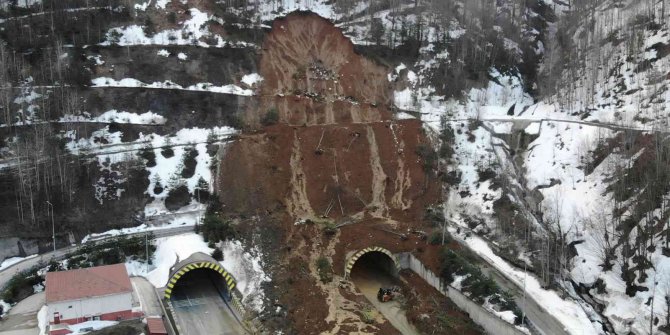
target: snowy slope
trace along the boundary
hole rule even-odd
[[[643,2],[627,1],[620,7],[611,6],[612,2],[605,1],[595,12],[595,31],[585,31],[583,26],[575,27],[574,36],[579,56],[579,71],[563,70],[555,92],[535,101],[524,92],[527,85],[516,75],[509,76],[491,69],[488,87],[468,89],[461,100],[450,99],[434,94],[435,90],[421,74],[431,67],[425,65],[431,61],[440,62],[439,57],[409,65],[403,63],[389,74],[389,80],[405,82],[395,93],[395,103],[399,108],[416,112],[438,133],[442,116],[455,135],[453,165],[447,168],[461,174],[460,183],[449,188],[447,215],[458,221],[465,217],[481,219],[485,224],[477,228],[495,240],[497,217],[492,204],[505,195],[519,206],[529,206],[519,193],[502,192],[500,188],[491,187],[492,180],[481,182],[477,171],[490,169],[507,179],[511,187],[539,193],[538,207],[542,222],[529,215],[528,220],[536,224],[538,233],[547,229],[565,236],[567,243],[574,243],[577,256],[566,260],[570,280],[591,287],[597,282],[604,284],[604,292],[592,288],[589,293],[616,333],[648,334],[652,315],[660,319],[652,326],[655,330],[664,324],[668,310],[664,297],[669,293],[667,259],[659,246],[647,254],[647,260],[652,267],[635,284],[647,289],[630,295],[622,275],[622,258],[632,267],[637,265],[616,249],[613,268],[603,269],[603,243],[615,244],[614,213],[616,208],[634,210],[636,197],[615,204],[611,188],[621,171],[633,166],[645,152],[644,148],[632,153],[610,152],[590,169],[586,169],[598,149],[627,130],[638,132],[667,131],[670,106],[667,71],[670,66],[667,48],[670,43],[667,22],[645,27],[633,22],[651,11]],[[505,142],[522,131],[532,139],[523,150],[520,158],[509,154],[517,149],[518,142]],[[667,219],[664,204],[647,215],[664,226]],[[622,41],[612,42],[612,38],[624,40],[631,37],[640,39],[632,46]],[[634,244],[641,228],[633,229],[628,239]],[[651,244],[663,245],[666,238],[660,233]],[[586,33],[596,47],[581,40]],[[563,318],[566,325],[581,318]],[[478,252],[483,252],[483,246],[471,246]],[[546,71],[551,60],[546,59],[544,66]],[[644,219],[637,227],[648,225]]]

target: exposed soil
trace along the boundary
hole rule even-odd
[[[426,243],[416,231],[427,229],[422,222],[425,208],[439,201],[439,183],[425,173],[421,157],[416,152],[420,145],[429,144],[419,120],[393,120],[389,108],[391,93],[386,76],[388,70],[355,53],[351,42],[330,22],[313,14],[296,13],[275,21],[263,45],[259,68],[263,79],[256,102],[249,102],[245,120],[255,125],[271,108],[278,112],[279,122],[256,131],[248,131],[227,147],[220,166],[216,187],[226,215],[271,217],[283,237],[282,248],[265,251],[277,257],[282,264],[273,272],[273,301],[286,311],[290,334],[394,334],[399,333],[370,303],[351,282],[343,280],[346,255],[368,246],[381,246],[393,252],[422,251]],[[332,265],[332,280],[324,279],[316,263],[326,260]]]
[[[309,13],[294,13],[282,19],[275,20],[271,32],[267,35],[262,48],[259,70],[264,79],[261,86],[259,106],[251,110],[247,115],[247,121],[251,124],[257,123],[269,109],[276,108],[282,122],[297,125],[331,124],[338,123],[369,122],[392,119],[388,107],[392,96],[389,83],[386,77],[386,69],[355,53],[353,45],[334,25],[322,17]]]
[[[464,335],[485,334],[484,330],[474,323],[465,312],[461,311],[454,303],[425,282],[422,278],[410,271],[404,271],[401,278],[407,283],[406,287],[411,287],[411,294],[406,294],[409,298],[406,305],[408,306],[407,315],[413,325],[419,329],[419,331],[425,334],[459,334]]]
[[[419,156],[415,152],[415,148],[426,139],[421,132],[421,123],[415,120],[402,120],[365,124],[331,125],[304,127],[293,127],[281,124],[265,128],[265,133],[241,135],[238,141],[228,147],[226,157],[222,163],[220,186],[223,203],[241,213],[259,210],[271,212],[278,207],[286,207],[289,213],[297,219],[325,216],[338,221],[348,217],[391,218],[395,221],[412,221],[421,216],[426,205],[436,201],[438,192],[437,184],[430,181],[423,171]]]

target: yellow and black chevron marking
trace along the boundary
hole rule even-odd
[[[354,254],[347,260],[345,268],[345,278],[349,278],[350,272],[357,260],[365,254],[371,252],[379,252],[383,253],[387,255],[392,259],[395,264],[398,271],[400,271],[400,266],[398,261],[394,255],[388,250],[380,247],[370,247],[360,250]]]
[[[229,292],[232,292],[236,285],[236,282],[233,276],[226,271],[223,267],[216,263],[204,261],[205,262],[198,262],[189,264],[183,267],[172,276],[168,283],[166,287],[164,297],[169,300],[174,287],[179,279],[185,274],[190,271],[195,269],[204,268],[211,269],[220,273],[226,282]]]

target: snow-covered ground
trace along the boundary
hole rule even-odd
[[[68,328],[72,333],[70,334],[85,334],[93,330],[98,330],[116,325],[119,323],[116,321],[103,321],[99,320],[97,321],[88,321],[81,323],[73,325],[69,325]]]
[[[45,304],[44,306],[42,306],[38,312],[37,317],[39,331],[39,335],[46,335],[48,326],[49,319],[48,318],[48,308]]]
[[[116,163],[137,159],[137,154],[142,150],[152,150],[155,156],[155,165],[146,168],[149,172],[149,179],[150,183],[146,191],[153,199],[145,208],[145,219],[160,215],[203,210],[195,198],[190,204],[183,207],[177,212],[172,212],[165,207],[164,201],[171,190],[185,185],[192,195],[198,187],[211,192],[211,173],[210,166],[213,158],[207,152],[207,145],[210,141],[215,142],[222,140],[236,133],[235,129],[228,127],[217,127],[209,129],[199,128],[184,128],[169,136],[164,136],[156,134],[139,134],[139,138],[132,142],[122,142],[122,132],[110,132],[108,126],[93,132],[89,138],[78,138],[76,131],[69,131],[65,133],[65,138],[69,140],[66,144],[66,148],[73,154],[83,154],[94,155],[98,162],[101,169],[114,169]],[[191,150],[195,150],[195,170],[192,176],[184,179],[181,175],[184,164],[185,154]],[[120,196],[119,190],[111,190],[118,193],[112,194],[106,193],[106,189],[101,186],[97,194],[100,202]],[[175,221],[174,224],[181,223],[193,224],[195,217],[188,217],[182,214],[179,222]],[[166,157],[162,152],[164,147],[171,147],[173,155]],[[125,181],[120,171],[116,171],[117,181],[120,185]],[[157,195],[156,190],[162,191]]]
[[[221,36],[210,31],[209,24],[223,24],[223,19],[204,12],[196,8],[190,8],[189,13],[192,18],[180,23],[181,29],[170,29],[158,32],[152,36],[145,35],[144,27],[139,25],[131,25],[124,27],[111,28],[106,35],[106,40],[100,45],[118,45],[123,46],[146,45],[189,45],[201,47],[214,47],[218,48],[227,47],[246,47],[254,45],[244,42],[233,42],[227,41]],[[139,10],[146,10],[146,6],[136,5],[135,8]]]
[[[36,254],[25,257],[12,257],[4,259],[0,265],[0,270],[3,270],[11,266],[24,260],[39,256]]]
[[[525,287],[526,293],[530,296],[544,308],[546,313],[550,313],[559,320],[568,333],[586,335],[603,333],[596,328],[580,305],[574,301],[559,297],[555,291],[543,289],[537,279],[531,275],[527,275],[511,266],[504,260],[495,254],[484,240],[476,236],[465,237],[458,233],[456,227],[450,227],[449,230],[452,235],[468,245],[471,249],[506,276],[510,280],[514,282],[520,287]],[[461,231],[464,235],[465,230]]]
[[[244,89],[236,85],[231,84],[223,86],[217,86],[210,83],[199,83],[185,87],[170,81],[148,83],[144,83],[138,80],[131,78],[125,78],[118,81],[114,79],[106,77],[92,78],[92,87],[116,87],[135,88],[139,87],[146,88],[173,90],[200,91],[215,93],[230,94],[246,96],[250,96],[254,94],[253,90],[248,89]]]
[[[238,282],[238,289],[244,296],[243,302],[246,306],[251,308],[256,311],[263,311],[263,301],[264,297],[261,285],[265,282],[272,280],[264,271],[262,261],[259,256],[260,252],[257,246],[254,246],[250,253],[245,250],[240,241],[226,241],[219,244],[224,256],[221,263],[227,271],[233,274]]]
[[[8,313],[12,306],[8,303],[3,300],[0,300],[0,307],[2,307],[2,312],[0,316],[0,318],[4,318]]]
[[[189,257],[196,252],[202,252],[206,254],[211,254],[213,249],[209,247],[200,235],[191,233],[163,238],[156,239],[157,248],[152,257],[152,264],[147,272],[147,265],[136,261],[127,262],[126,266],[130,275],[145,276],[155,287],[164,287],[169,280],[170,268],[176,263]],[[245,251],[240,241],[226,241],[221,244],[224,258],[221,264],[236,280],[238,290],[242,293],[244,305],[258,312],[262,311],[264,295],[261,284],[271,280],[264,271],[258,250]]]
[[[150,111],[141,114],[131,113],[125,111],[109,110],[96,117],[92,117],[89,113],[84,112],[80,115],[65,115],[60,118],[58,122],[85,122],[108,123],[137,124],[163,124],[168,120],[164,117]]]

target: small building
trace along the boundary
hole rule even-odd
[[[104,320],[115,321],[132,318],[132,301],[133,289],[124,263],[90,268],[53,272],[48,272],[46,276],[46,301],[50,325],[67,324],[74,324],[94,320]]]
[[[147,330],[149,335],[166,335],[168,334],[166,329],[165,326],[163,319],[158,317],[151,317],[147,318]]]

